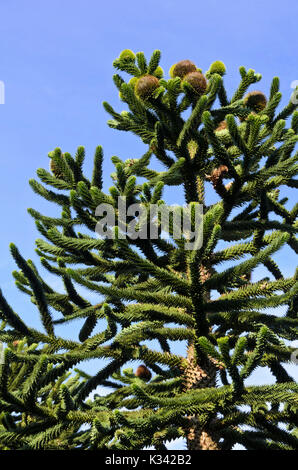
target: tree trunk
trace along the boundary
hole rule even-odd
[[[185,390],[197,388],[206,388],[215,386],[216,378],[216,365],[209,360],[203,367],[197,364],[195,356],[195,352],[193,343],[189,343],[187,356],[188,366],[185,370]],[[189,418],[193,425],[189,431],[187,437],[187,446],[189,450],[219,450],[218,439],[208,429],[202,428],[196,416],[190,416]]]
[[[187,355],[188,366],[185,371],[185,380],[184,385],[186,390],[198,388],[204,388],[215,387],[216,383],[217,362],[209,359],[205,359],[203,364],[198,365],[196,357],[194,344],[190,341],[188,346]],[[202,428],[198,419],[195,415],[188,417],[193,425],[190,430],[187,436],[187,446],[189,450],[219,450],[218,442],[218,438],[210,432],[210,430]],[[200,268],[200,276],[202,282],[211,277],[211,268],[201,265]],[[210,294],[206,292],[205,299],[210,301]]]

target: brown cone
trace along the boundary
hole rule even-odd
[[[149,98],[158,87],[159,85],[159,81],[155,76],[151,75],[146,75],[140,78],[139,78],[137,82],[135,87],[135,91],[138,97],[141,99],[145,100]]]
[[[211,173],[210,175],[206,175],[206,179],[208,179],[212,184],[215,191],[219,194],[220,198],[221,196],[224,200],[227,195],[227,188],[224,186],[222,181],[224,177],[228,174],[228,167],[225,165],[220,165],[219,167],[214,169]]]
[[[213,183],[211,184],[215,185],[220,181],[222,180],[224,176],[228,173],[228,167],[225,165],[220,165],[219,167],[214,169],[211,173],[211,175],[207,175],[207,179],[208,179]]]
[[[207,88],[207,82],[205,76],[200,72],[195,71],[197,72],[193,72],[189,73],[185,76],[183,81],[187,83],[192,86],[192,87],[198,95],[203,95],[205,92]]]
[[[266,106],[267,102],[267,99],[265,95],[260,91],[253,91],[248,93],[245,97],[243,103],[244,101],[245,106],[252,108],[255,112],[259,112],[263,110]]]
[[[173,73],[172,71],[173,77],[173,78],[177,77],[184,78],[187,74],[192,72],[196,72],[196,66],[192,61],[188,60],[183,60],[179,62],[173,67]]]
[[[146,381],[148,381],[151,379],[152,375],[149,369],[144,365],[140,365],[137,369],[135,373],[135,376],[142,379]]]

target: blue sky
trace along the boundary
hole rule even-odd
[[[110,129],[106,124],[108,117],[102,106],[104,99],[120,110],[124,108],[112,81],[113,70],[112,62],[124,48],[145,52],[148,57],[155,48],[162,51],[161,64],[167,74],[171,64],[188,57],[204,70],[216,59],[225,61],[228,71],[225,81],[231,95],[239,81],[239,65],[253,68],[264,76],[256,86],[266,93],[275,74],[280,77],[284,103],[288,102],[291,93],[290,82],[298,79],[297,60],[297,2],[286,0],[281,4],[267,0],[246,2],[240,1],[162,1],[151,0],[147,3],[134,1],[122,2],[116,0],[112,2],[55,0],[41,2],[37,0],[19,1],[2,0],[0,4],[1,30],[0,53],[0,80],[5,83],[5,105],[0,105],[0,144],[1,178],[0,196],[1,218],[0,249],[0,284],[19,306],[9,274],[14,267],[8,252],[8,244],[14,241],[26,257],[33,257],[33,240],[36,233],[33,221],[26,211],[29,206],[52,214],[56,210],[32,192],[27,179],[34,177],[37,167],[48,167],[48,152],[58,146],[64,151],[74,152],[79,145],[85,145],[87,153],[86,169],[91,169],[92,157],[96,145],[103,145],[105,156],[105,189],[112,185],[109,176],[112,170],[110,157],[116,154],[122,158],[139,157],[145,148],[133,135]],[[293,270],[293,258],[281,257],[287,269]]]
[[[186,1],[166,0],[101,2],[93,0],[77,1],[1,0],[0,7],[1,26],[0,55],[0,80],[5,83],[5,105],[0,105],[0,150],[1,172],[0,198],[1,216],[0,247],[0,286],[16,311],[30,323],[35,323],[36,312],[16,289],[10,274],[15,267],[9,255],[8,244],[13,241],[20,249],[25,257],[34,259],[34,239],[38,237],[34,224],[26,209],[31,206],[43,213],[55,213],[55,209],[32,192],[27,179],[34,177],[37,167],[48,167],[48,152],[58,146],[73,154],[79,145],[85,145],[87,153],[86,168],[90,170],[95,147],[99,144],[103,146],[105,155],[105,189],[112,184],[108,176],[113,169],[109,159],[114,154],[122,158],[138,158],[145,148],[134,136],[110,129],[106,124],[108,117],[101,104],[106,100],[119,110],[124,109],[112,80],[113,71],[112,62],[123,49],[129,48],[135,51],[144,51],[148,57],[155,48],[162,51],[161,65],[167,73],[172,64],[183,59],[192,59],[204,72],[214,60],[224,60],[228,71],[225,81],[230,96],[239,82],[238,66],[243,65],[263,74],[263,79],[256,87],[268,94],[272,76],[280,76],[284,105],[288,102],[291,92],[291,82],[298,79],[297,60],[297,25],[298,3],[294,0],[279,2],[266,0],[236,1]],[[297,263],[291,251],[284,251],[280,259],[283,267],[291,276]]]

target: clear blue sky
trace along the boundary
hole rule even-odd
[[[110,157],[115,154],[122,158],[139,157],[144,147],[135,137],[110,129],[106,124],[108,117],[101,104],[105,99],[119,110],[123,108],[112,80],[113,71],[112,62],[123,49],[129,48],[135,51],[144,51],[148,57],[155,48],[162,51],[161,65],[167,73],[172,64],[183,59],[192,59],[204,72],[215,59],[224,61],[228,70],[226,82],[230,95],[239,81],[238,69],[241,64],[263,74],[263,80],[256,86],[267,94],[273,76],[278,75],[281,80],[281,90],[284,94],[283,103],[287,103],[291,93],[290,83],[298,78],[297,55],[297,28],[298,6],[297,0],[274,1],[270,0],[232,1],[162,0],[135,1],[55,0],[1,0],[0,7],[0,78],[5,84],[6,105],[0,105],[0,150],[1,172],[0,198],[1,216],[0,247],[0,285],[18,313],[31,323],[36,314],[30,304],[15,288],[10,273],[15,267],[9,255],[8,246],[11,241],[15,242],[25,257],[34,259],[34,239],[38,236],[33,221],[25,210],[30,206],[44,213],[55,213],[49,205],[31,191],[28,182],[38,167],[48,167],[48,152],[58,146],[64,151],[74,152],[79,145],[85,145],[88,155],[87,168],[91,168],[92,154],[97,144],[103,145],[105,154],[106,188],[111,184],[108,176],[112,170]],[[298,261],[287,250],[280,261],[291,276]]]

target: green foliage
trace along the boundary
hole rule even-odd
[[[147,446],[164,449],[167,441],[188,435],[191,424],[190,416],[195,416],[199,427],[216,436],[219,449],[230,450],[237,442],[249,450],[283,449],[298,450],[298,387],[286,369],[294,350],[292,342],[297,339],[297,272],[291,277],[284,277],[274,257],[285,245],[297,255],[297,204],[291,208],[283,193],[285,188],[297,188],[297,143],[298,115],[297,106],[291,102],[282,110],[278,110],[281,97],[278,77],[273,78],[266,107],[257,110],[250,108],[244,93],[262,77],[253,70],[240,67],[241,82],[230,100],[224,85],[225,65],[219,61],[214,62],[207,73],[208,87],[200,98],[179,77],[166,79],[160,66],[160,51],[154,51],[148,61],[143,53],[124,50],[114,62],[115,68],[132,76],[127,82],[118,74],[112,78],[127,109],[119,113],[106,102],[103,107],[113,117],[108,123],[111,128],[135,133],[148,148],[142,156],[123,161],[117,156],[111,157],[115,166],[114,183],[108,194],[103,191],[103,151],[101,146],[96,148],[91,179],[83,174],[84,148],[79,147],[74,157],[57,149],[49,154],[57,175],[40,168],[36,173],[41,181],[30,180],[32,190],[59,207],[61,216],[49,217],[29,208],[42,237],[35,242],[42,269],[22,257],[15,245],[11,244],[11,251],[19,270],[13,273],[18,289],[30,298],[40,316],[43,332],[32,328],[24,322],[24,317],[14,312],[0,291],[0,339],[5,345],[5,363],[0,365],[0,448],[5,450],[56,449],[141,449]],[[152,204],[164,207],[163,194],[166,186],[184,188],[185,202],[194,206],[203,203],[204,246],[187,251],[185,235],[174,239],[175,218],[170,216],[167,239],[162,238],[160,217],[156,219],[157,238],[120,239],[118,229],[120,217],[116,209],[115,224],[107,228],[114,232],[114,238],[98,238],[94,232],[98,221],[95,208],[103,202],[117,208],[117,198],[125,195],[129,204],[140,203],[147,208]],[[188,355],[177,354],[173,345],[177,341],[194,347],[195,360],[199,366],[211,360],[217,378],[214,384],[186,387],[190,364]],[[136,94],[135,83],[147,74],[159,81],[156,91],[142,102]],[[250,385],[255,369],[270,370],[274,384]],[[80,323],[77,336],[67,340],[57,334],[58,326]],[[65,288],[62,294],[46,283],[45,270],[58,277]],[[136,375],[131,365],[142,365],[152,371],[152,380],[145,381]],[[85,360],[93,360],[96,372],[90,375],[78,368]],[[208,206],[205,200],[205,190],[216,193],[218,202]],[[153,154],[164,167],[160,172],[151,167]],[[134,221],[140,229],[141,222],[132,215],[126,223]],[[286,314],[274,309],[286,306]],[[146,217],[141,223],[150,226]]]

